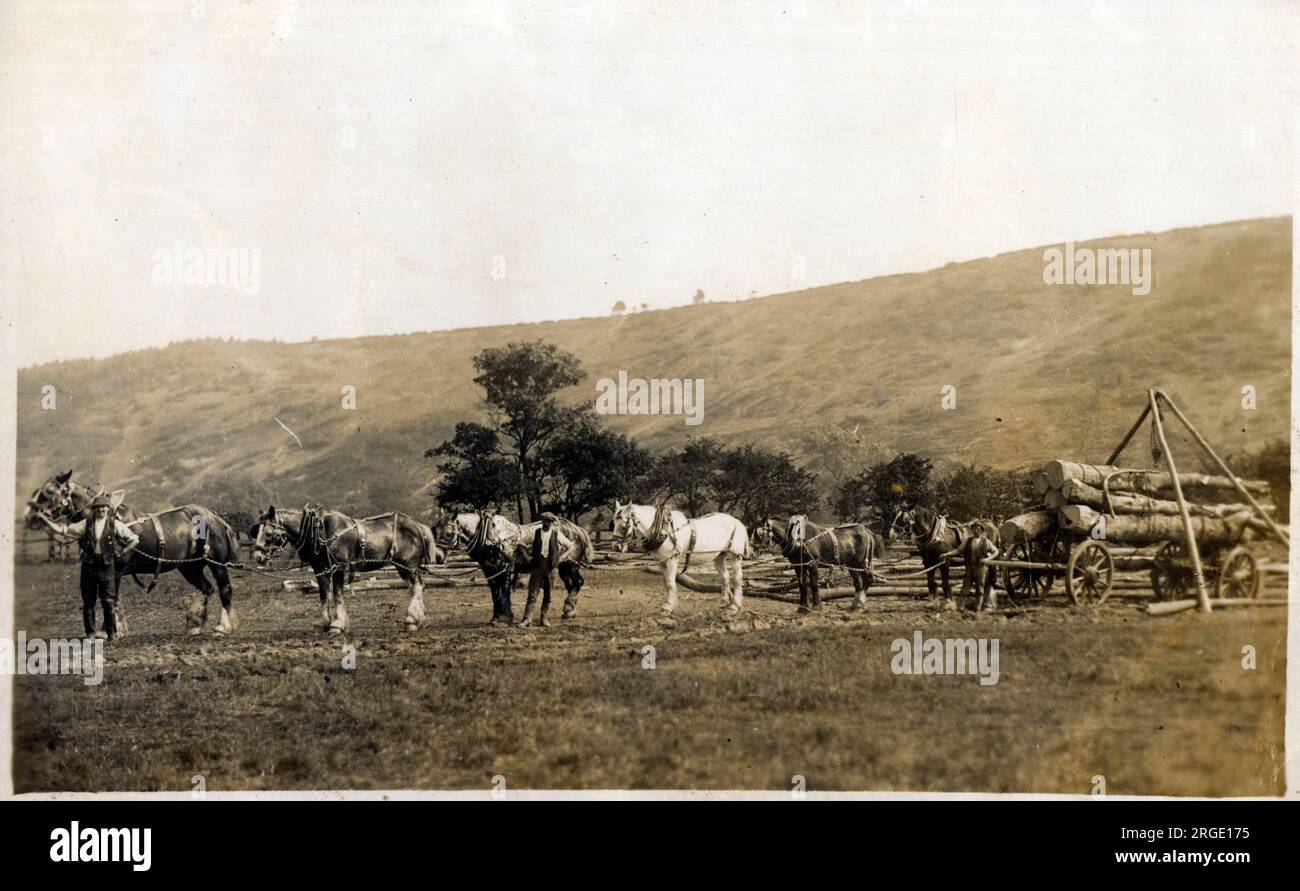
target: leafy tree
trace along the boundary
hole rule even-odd
[[[654,501],[674,499],[682,510],[692,517],[705,513],[707,505],[716,500],[716,484],[724,451],[720,443],[707,437],[690,440],[683,449],[665,452],[656,458],[647,474],[640,480],[635,488],[636,493]]]
[[[627,309],[626,303],[622,300],[618,300],[612,307],[612,314],[616,315],[620,315],[625,313]]]
[[[907,505],[934,506],[934,492],[931,478],[933,467],[929,459],[910,453],[903,453],[888,461],[875,464],[862,473],[846,481],[837,492],[833,507],[841,520],[860,520],[883,533],[887,531],[897,513]]]
[[[701,289],[697,289],[692,300],[693,304],[700,304],[707,301],[704,291]]]
[[[724,453],[719,465],[719,471],[713,487],[717,495],[718,509],[737,515],[749,526],[765,516],[814,511],[819,500],[815,484],[815,475],[796,465],[789,454],[747,445]]]
[[[623,434],[603,428],[596,416],[588,412],[577,416],[573,424],[551,438],[539,452],[539,465],[544,469],[548,501],[562,514],[572,519],[618,497],[625,497],[631,490],[635,481],[650,469],[652,462],[649,453]]]
[[[462,422],[456,425],[452,438],[425,452],[425,457],[446,456],[452,459],[437,465],[442,477],[438,487],[438,502],[443,508],[476,510],[489,505],[503,505],[513,502],[517,510],[522,512],[522,489],[517,460],[503,451],[498,434],[492,429],[478,423]]]
[[[1274,518],[1281,522],[1287,521],[1290,509],[1290,442],[1284,437],[1278,437],[1267,442],[1256,451],[1226,458],[1226,463],[1235,473],[1244,478],[1262,480],[1270,484],[1272,500],[1275,508]]]
[[[1001,521],[1020,512],[1037,501],[1032,491],[1029,474],[1023,471],[1002,471],[966,463],[936,481],[936,505],[939,510],[956,519],[986,518]]]
[[[522,504],[527,503],[529,519],[535,519],[541,512],[541,500],[544,489],[544,467],[538,460],[539,453],[557,433],[575,422],[577,416],[588,409],[584,406],[562,406],[556,397],[558,392],[583,380],[586,376],[577,357],[552,344],[538,341],[508,344],[504,347],[485,349],[474,358],[475,383],[483,387],[488,424],[484,427],[498,438],[497,451],[514,462],[519,490],[518,508],[522,519]],[[451,453],[439,451],[455,441],[432,449],[434,454]],[[486,472],[496,477],[500,471],[489,468]],[[482,434],[477,431],[473,437],[481,440]]]

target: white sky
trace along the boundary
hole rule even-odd
[[[605,314],[617,299],[659,308],[686,303],[698,287],[717,300],[920,269],[1034,245],[1292,212],[1298,17],[1295,4],[1173,2],[1000,4],[730,3],[287,3],[183,0],[177,3],[10,3],[0,8],[0,196],[5,206],[0,254],[5,329],[19,365],[215,335],[300,340]],[[189,248],[257,251],[261,290],[154,282],[154,253]],[[493,257],[504,257],[506,278],[493,279]]]

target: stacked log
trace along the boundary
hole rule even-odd
[[[1080,535],[1094,534],[1112,543],[1141,545],[1181,539],[1185,535],[1179,506],[1174,497],[1174,475],[1165,472],[1057,460],[1046,462],[1033,473],[1035,491],[1042,487],[1042,510],[1016,517],[1003,526],[1004,541],[1031,540],[1054,524]],[[1180,472],[1176,478],[1183,491],[1198,542],[1213,545],[1231,544],[1241,539],[1244,530],[1266,532],[1266,524],[1255,515],[1250,505],[1241,503],[1241,494],[1230,477]],[[1241,486],[1253,496],[1266,499],[1271,495],[1268,482],[1240,479]],[[1104,535],[1096,528],[1105,518]]]

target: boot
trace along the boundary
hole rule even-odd
[[[517,627],[525,628],[533,626],[532,616],[535,608],[535,598],[530,597],[526,604],[525,611]]]
[[[95,609],[92,605],[92,607],[83,607],[82,613],[83,617],[83,627],[86,638],[92,638],[96,632]]]
[[[543,606],[539,613],[537,624],[541,627],[550,627],[550,624],[547,619],[547,615],[548,607]]]

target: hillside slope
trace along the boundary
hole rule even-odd
[[[455,422],[479,414],[470,359],[482,348],[515,340],[544,339],[579,354],[590,376],[572,398],[594,398],[597,378],[618,376],[705,379],[704,424],[687,428],[680,417],[621,417],[611,421],[652,448],[670,447],[695,434],[795,449],[802,430],[844,422],[897,449],[1005,467],[1061,455],[1103,459],[1138,411],[1145,387],[1164,386],[1222,451],[1235,451],[1287,433],[1290,365],[1291,219],[1239,222],[1079,244],[1152,248],[1157,282],[1148,296],[1133,296],[1128,286],[1045,286],[1042,247],[913,274],[872,279],[735,303],[708,304],[625,316],[299,344],[199,341],[96,360],[55,363],[21,371],[18,377],[18,487],[22,499],[53,469],[76,467],[79,479],[129,487],[137,504],[166,505],[218,474],[256,479],[287,503],[315,497],[347,510],[422,509],[433,467],[421,452],[447,436]],[[57,410],[41,410],[41,386],[57,386]],[[1258,410],[1241,410],[1241,388],[1257,387]],[[956,386],[957,409],[940,409],[943,386]],[[357,409],[341,408],[343,386],[356,386]],[[301,447],[273,420],[278,417],[302,439]]]

